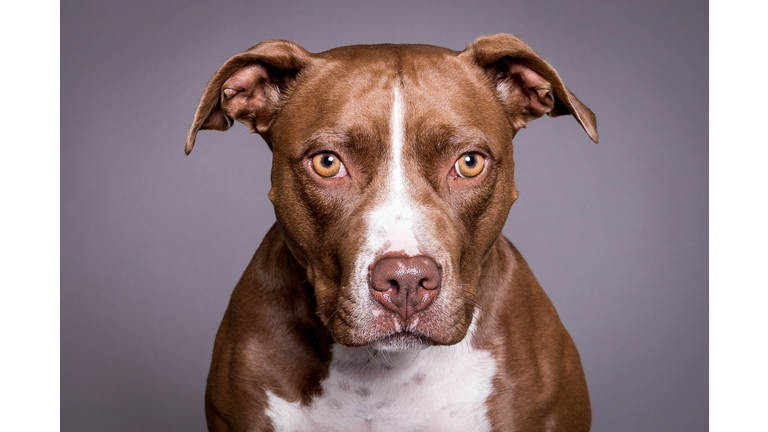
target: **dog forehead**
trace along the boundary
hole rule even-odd
[[[281,143],[275,148],[277,152],[286,151],[298,158],[316,143],[334,135],[336,142],[344,142],[355,151],[382,153],[390,139],[396,88],[400,96],[405,146],[414,150],[413,144],[420,143],[429,147],[436,140],[442,140],[448,136],[458,137],[452,141],[459,142],[475,131],[482,131],[488,142],[510,143],[512,135],[510,125],[500,106],[491,82],[482,69],[460,57],[457,52],[429,45],[361,45],[338,48],[315,55],[310,66],[303,70],[287,95],[285,105],[273,124],[273,138]]]

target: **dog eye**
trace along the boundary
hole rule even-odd
[[[335,154],[326,152],[315,155],[312,159],[312,166],[315,172],[319,175],[326,178],[339,177],[345,176],[347,172],[340,160]]]
[[[484,157],[477,153],[465,153],[455,162],[455,170],[458,175],[463,178],[470,178],[479,175],[483,170],[485,163]]]

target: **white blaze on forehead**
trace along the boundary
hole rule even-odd
[[[387,170],[386,190],[382,191],[386,198],[371,212],[369,228],[371,235],[368,239],[378,243],[378,247],[388,246],[384,252],[395,251],[403,251],[407,254],[413,256],[420,255],[418,244],[414,234],[414,226],[417,216],[417,211],[408,194],[406,180],[406,173],[403,160],[404,134],[404,106],[399,88],[394,87],[394,100],[390,119],[391,161],[382,164],[382,168]]]
[[[387,158],[378,162],[378,170],[384,178],[382,182],[377,184],[378,189],[375,193],[374,204],[365,217],[366,227],[364,243],[358,252],[351,282],[355,296],[355,315],[359,321],[357,330],[364,328],[373,332],[371,311],[376,310],[375,301],[369,293],[369,272],[377,257],[388,252],[400,252],[410,256],[423,255],[415,234],[416,229],[424,230],[425,219],[420,210],[410,197],[403,154],[404,144],[404,129],[405,111],[400,89],[395,86],[390,118],[390,150]],[[401,322],[392,325],[399,326]]]

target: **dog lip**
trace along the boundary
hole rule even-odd
[[[436,344],[431,339],[423,335],[410,330],[401,330],[378,338],[370,343],[369,345],[376,349],[388,351],[410,351],[419,350]]]

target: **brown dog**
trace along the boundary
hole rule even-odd
[[[235,289],[216,339],[206,395],[207,422],[211,431],[588,431],[591,419],[589,397],[578,353],[554,308],[520,254],[500,232],[516,197],[512,137],[530,121],[543,115],[573,115],[595,143],[598,139],[594,114],[565,87],[555,70],[516,36],[499,34],[478,39],[461,52],[425,45],[359,45],[313,54],[288,41],[267,41],[229,59],[208,82],[185,143],[189,154],[200,129],[228,130],[236,119],[261,135],[273,151],[271,199],[277,218]]]

